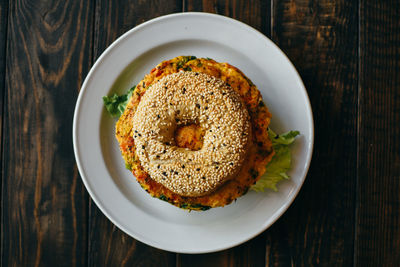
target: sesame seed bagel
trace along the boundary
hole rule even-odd
[[[191,56],[180,56],[162,62],[152,69],[137,85],[123,113],[116,124],[116,137],[119,143],[121,152],[127,168],[131,171],[141,187],[152,196],[184,209],[197,210],[206,210],[210,208],[225,206],[246,193],[251,185],[258,181],[265,171],[267,163],[271,160],[274,153],[267,129],[271,119],[271,115],[262,100],[262,96],[256,86],[237,68],[227,63],[220,63],[208,58],[198,58]],[[200,196],[183,196],[171,190],[153,178],[142,165],[138,146],[134,137],[133,119],[139,106],[146,94],[158,81],[167,76],[181,71],[202,73],[222,80],[229,85],[238,94],[250,117],[251,133],[246,156],[237,174],[210,193]],[[175,145],[193,150],[198,150],[202,148],[205,134],[204,130],[193,125],[182,127],[178,126],[175,135]]]
[[[143,168],[149,174],[151,178],[179,195],[192,197],[206,195],[215,190],[222,184],[236,175],[240,169],[247,152],[250,140],[251,127],[248,113],[238,94],[222,80],[203,73],[181,71],[164,77],[150,87],[146,92],[140,102],[133,118],[134,141],[137,147],[136,152]],[[196,151],[176,146],[175,139],[175,131],[179,125],[187,125],[197,123],[205,132],[202,149]]]

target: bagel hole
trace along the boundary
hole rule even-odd
[[[187,148],[193,151],[197,151],[201,149],[203,147],[203,143],[205,131],[199,125],[195,124],[189,124],[187,125],[180,125],[176,128],[174,136],[176,146],[183,148]]]

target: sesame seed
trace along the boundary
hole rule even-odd
[[[238,94],[221,80],[203,73],[186,72],[182,71],[162,77],[158,82],[152,83],[141,97],[132,120],[132,125],[135,130],[135,147],[146,148],[146,155],[137,154],[141,165],[151,178],[177,194],[184,196],[200,196],[214,190],[228,179],[234,177],[246,156],[246,152],[251,136],[251,127],[249,115]],[[163,142],[162,138],[171,138],[178,123],[186,123],[196,121],[203,130],[214,134],[205,136],[202,151],[188,151],[184,149],[178,149],[169,142]],[[165,179],[169,171],[173,175],[173,179]],[[156,162],[158,168],[153,168]]]

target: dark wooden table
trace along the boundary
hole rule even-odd
[[[1,170],[1,266],[287,266],[400,266],[400,1],[302,0],[205,0],[201,1],[187,0],[76,1],[0,0],[0,58]],[[122,34],[140,23],[161,15],[183,11],[202,11],[226,15],[247,23],[271,38],[288,56],[300,72],[311,100],[315,121],[315,148],[311,167],[304,186],[292,206],[273,226],[249,242],[225,251],[202,255],[189,255],[170,253],[150,247],[131,238],[115,227],[98,209],[88,195],[78,174],[72,147],[72,120],[76,100],[83,80],[96,59],[106,47]]]

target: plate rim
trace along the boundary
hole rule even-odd
[[[138,25],[123,34],[109,45],[96,60],[87,74],[79,92],[74,111],[72,135],[73,139],[73,146],[75,158],[80,175],[86,189],[96,205],[107,218],[110,221],[125,233],[133,238],[150,246],[167,251],[178,253],[191,254],[199,254],[219,251],[231,248],[240,245],[257,236],[263,232],[276,222],[287,210],[296,198],[302,187],[307,176],[313,154],[314,140],[314,121],[311,103],[306,89],[299,73],[293,64],[287,56],[275,43],[262,33],[253,27],[235,19],[221,15],[203,12],[182,12],[178,13],[174,13],[154,18]],[[307,157],[305,161],[305,168],[301,169],[304,174],[299,181],[299,185],[295,188],[294,192],[284,204],[276,210],[272,219],[267,223],[263,223],[262,227],[239,242],[233,243],[215,248],[198,251],[191,249],[183,249],[179,250],[169,249],[157,243],[155,243],[133,233],[111,216],[102,205],[100,201],[88,183],[84,169],[81,163],[78,145],[77,126],[79,118],[78,115],[81,107],[80,103],[91,79],[99,64],[100,65],[111,51],[122,42],[131,35],[147,26],[160,21],[184,16],[190,19],[193,16],[213,17],[225,22],[231,23],[235,23],[256,35],[272,46],[284,56],[300,82],[300,86],[305,97],[305,104],[307,107],[308,115],[310,122],[310,140],[306,145],[308,149]]]

